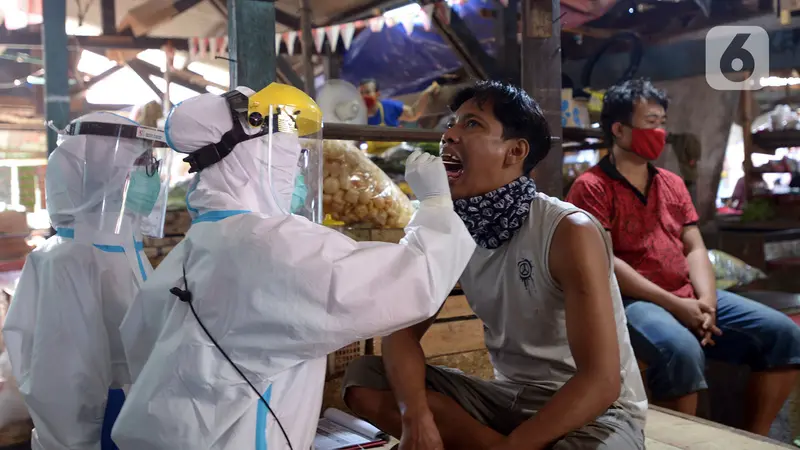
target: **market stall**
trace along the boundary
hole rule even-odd
[[[800,292],[800,285],[795,274],[800,264],[800,190],[798,174],[800,138],[797,113],[785,103],[780,103],[771,111],[754,120],[752,110],[756,102],[751,91],[743,91],[741,103],[744,154],[741,198],[732,198],[727,204],[735,209],[726,208],[718,217],[716,222],[719,228],[719,248],[767,272],[769,276],[768,286],[773,289],[788,292]]]

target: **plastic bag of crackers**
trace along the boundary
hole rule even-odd
[[[330,214],[333,219],[344,222],[347,226],[366,225],[375,228],[404,228],[409,222],[414,211],[411,201],[389,177],[381,170],[358,148],[350,141],[324,140],[323,145],[324,164],[323,201],[324,214]]]

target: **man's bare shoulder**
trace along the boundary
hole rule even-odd
[[[551,261],[563,263],[558,265],[566,265],[584,260],[587,255],[605,247],[603,235],[595,222],[585,212],[578,210],[563,218],[556,227],[551,244]]]

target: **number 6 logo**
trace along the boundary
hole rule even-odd
[[[769,77],[769,36],[763,28],[755,26],[718,26],[709,30],[706,36],[706,79],[710,87],[719,90],[757,90],[761,88],[759,79]]]

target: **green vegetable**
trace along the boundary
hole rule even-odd
[[[772,203],[764,199],[756,199],[747,203],[741,216],[741,222],[752,222],[767,221],[772,219],[777,215]]]

